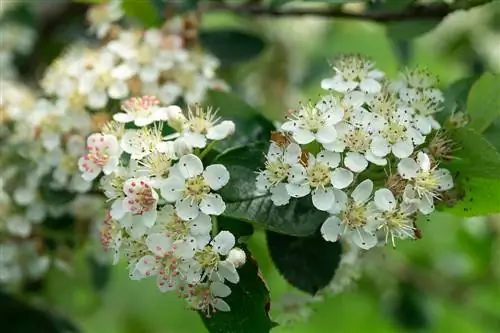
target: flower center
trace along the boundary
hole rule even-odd
[[[367,133],[359,128],[357,128],[344,137],[344,141],[346,145],[351,151],[363,153],[369,149],[371,140]]]
[[[214,251],[213,250],[211,246],[207,246],[202,250],[200,251],[195,254],[195,259],[205,270],[216,269],[219,263],[220,259],[219,255]]]
[[[188,236],[189,232],[189,230],[188,226],[184,220],[183,222],[180,218],[174,217],[166,226],[165,230],[167,235],[173,239],[176,240],[183,239]]]
[[[390,117],[395,113],[396,109],[396,103],[393,96],[391,94],[385,93],[386,94],[381,94],[375,97],[371,104],[371,110],[375,113],[385,117],[385,118],[389,118]]]
[[[201,200],[204,196],[210,192],[210,188],[203,178],[204,177],[200,175],[188,179],[186,182],[185,189],[185,193],[184,193],[187,198],[191,198],[197,201]]]
[[[147,156],[145,160],[139,162],[146,167],[150,174],[154,177],[162,177],[167,175],[169,170],[171,166],[171,160],[164,154],[158,153],[154,153]]]
[[[304,108],[304,114],[300,115],[301,121],[304,127],[311,131],[312,132],[317,132],[324,124],[324,118],[320,111],[316,108],[312,106],[311,106]]]
[[[200,105],[196,105],[194,110],[189,109],[188,114],[188,120],[187,124],[190,131],[203,134],[206,134],[207,130],[212,127],[218,120],[216,117],[216,113],[210,108],[204,110]]]
[[[329,185],[331,180],[331,171],[327,165],[319,162],[311,165],[307,168],[307,175],[308,181],[310,186],[315,188],[319,187],[323,188]]]
[[[394,144],[400,140],[405,140],[407,136],[406,135],[406,128],[404,125],[393,122],[392,122],[383,130],[382,135],[388,140],[390,144]]]
[[[362,205],[361,206],[354,204],[356,203],[351,203],[347,208],[343,214],[342,219],[345,225],[351,229],[362,227],[367,224],[366,213],[366,207]]]
[[[434,197],[434,192],[436,191],[439,186],[438,178],[432,173],[426,172],[419,172],[416,176],[414,180],[415,184],[415,189],[420,197],[425,193],[431,193]]]
[[[270,183],[274,185],[279,183],[286,179],[287,178],[289,173],[290,165],[286,163],[282,160],[281,159],[277,159],[277,160],[271,162],[267,161],[266,164],[266,170],[268,171],[269,175],[269,179]]]

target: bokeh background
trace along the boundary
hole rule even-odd
[[[347,281],[337,290],[329,290],[312,299],[302,294],[286,283],[273,266],[268,254],[263,233],[257,230],[249,243],[270,289],[272,298],[271,317],[282,325],[272,331],[277,333],[356,332],[500,332],[500,216],[465,218],[438,213],[419,224],[423,234],[422,240],[399,243],[396,249],[388,247],[373,252],[354,268],[353,281]],[[220,74],[235,91],[273,120],[280,120],[288,108],[300,101],[315,99],[321,91],[320,80],[330,75],[328,61],[339,54],[356,52],[371,57],[380,69],[393,76],[406,65],[426,67],[439,76],[442,89],[459,80],[479,74],[485,70],[500,72],[500,3],[496,2],[487,7],[451,15],[431,30],[421,27],[422,22],[389,28],[381,24],[356,20],[326,19],[312,17],[290,18],[270,18],[242,17],[224,13],[205,13],[202,18],[202,28],[236,27],[254,32],[266,40],[266,48],[258,58],[242,64],[222,68]],[[121,264],[111,268],[95,263],[89,266],[89,257],[97,253],[92,243],[77,253],[75,269],[66,271],[52,270],[46,283],[44,295],[52,306],[70,318],[87,333],[189,333],[206,332],[197,313],[185,309],[185,304],[174,295],[160,294],[153,281],[130,281],[125,266]],[[28,83],[39,78],[45,66],[53,60],[69,42],[85,35],[84,5],[71,5],[68,13],[66,1],[46,0],[33,0],[24,4],[35,9],[35,22],[43,22],[34,53],[17,59],[24,79]],[[500,125],[498,121],[488,131],[497,132]],[[396,38],[387,33],[395,30],[400,32]]]

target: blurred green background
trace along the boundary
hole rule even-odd
[[[337,295],[323,295],[324,300],[308,304],[309,314],[282,306],[281,298],[287,293],[295,292],[274,269],[267,252],[263,233],[259,230],[250,241],[250,247],[260,265],[272,295],[271,314],[274,320],[282,323],[295,318],[299,321],[274,328],[274,333],[351,332],[396,332],[411,331],[434,332],[500,332],[500,217],[465,219],[437,213],[419,225],[423,232],[423,240],[399,242],[397,249],[386,247],[365,258],[362,278],[349,289]],[[203,26],[207,28],[232,26],[253,31],[263,36],[268,45],[259,58],[244,64],[221,69],[221,74],[233,88],[270,118],[280,120],[287,109],[300,100],[314,99],[321,93],[320,80],[330,75],[328,60],[342,53],[358,52],[374,59],[378,67],[393,78],[404,65],[420,65],[439,75],[443,89],[455,81],[487,68],[494,71],[500,71],[500,36],[497,12],[495,17],[492,7],[467,13],[458,13],[429,33],[412,40],[403,37],[397,42],[387,36],[386,27],[377,23],[342,20],[331,20],[307,17],[294,19],[282,18],[247,19],[225,14],[208,14],[203,17]],[[71,274],[54,270],[48,280],[46,295],[52,305],[80,325],[85,333],[189,333],[206,332],[198,314],[184,308],[184,302],[172,295],[159,293],[153,281],[130,281],[124,264],[113,267],[108,285],[101,291],[96,291],[86,258],[93,251],[89,248],[79,252],[77,268]]]

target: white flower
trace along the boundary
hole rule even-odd
[[[246,261],[246,255],[244,251],[238,248],[234,248],[229,251],[227,258],[225,260],[231,263],[236,267],[234,268],[238,268],[244,265]]]
[[[388,118],[376,116],[371,123],[369,128],[373,133],[373,138],[370,147],[373,154],[377,157],[384,157],[391,152],[398,158],[404,158],[409,156],[413,153],[414,147],[425,142],[425,137],[415,128],[413,126],[408,116],[402,112],[398,112]]]
[[[87,140],[87,147],[88,153],[79,159],[78,165],[84,179],[90,181],[94,179],[102,172],[107,175],[114,171],[118,164],[120,155],[120,148],[115,137],[111,135],[105,135],[96,133],[89,136]]]
[[[105,37],[108,33],[113,23],[121,19],[124,13],[121,7],[121,0],[111,0],[109,3],[100,5],[93,6],[88,10],[87,14],[87,18],[91,25],[90,30],[96,33],[97,37],[101,39]]]
[[[225,204],[220,195],[210,192],[218,190],[227,184],[229,180],[229,173],[223,165],[219,164],[210,165],[204,171],[202,161],[196,156],[192,154],[182,156],[178,163],[170,169],[169,177],[164,182],[161,188],[161,193],[164,199],[168,202],[175,202],[176,212],[182,219],[191,220],[197,217],[201,212],[208,215],[220,215],[225,209]]]
[[[192,308],[203,312],[205,316],[210,317],[218,311],[226,312],[230,311],[230,307],[222,298],[231,295],[231,289],[220,281],[203,283],[188,287],[186,291],[186,300]]]
[[[146,126],[156,121],[166,121],[168,118],[168,108],[158,107],[159,101],[155,96],[147,96],[134,97],[127,100],[121,104],[121,109],[126,112],[122,113],[117,113],[112,117],[116,122],[127,123],[133,121],[135,125],[139,127]]]
[[[322,235],[325,240],[333,242],[337,241],[339,237],[344,237],[353,241],[358,246],[364,249],[368,249],[373,247],[377,244],[376,227],[374,218],[370,208],[367,204],[371,196],[373,189],[373,182],[368,179],[359,184],[353,191],[349,200],[346,196],[340,195],[336,191],[336,199],[341,200],[340,208],[341,212],[340,216],[331,216],[324,222],[321,228]]]
[[[271,142],[267,155],[266,154],[265,170],[259,172],[256,181],[256,188],[259,193],[267,193],[269,190],[272,194],[271,198],[274,204],[278,206],[288,204],[290,198],[284,184],[288,177],[292,166],[293,165],[299,162],[302,153],[299,145],[292,143],[283,148],[281,146],[273,142]]]
[[[125,194],[125,198],[116,200],[117,204],[112,206],[112,216],[117,219],[121,220],[125,217],[130,218],[130,215],[124,216],[128,213],[131,214],[132,219],[126,221],[135,225],[142,226],[149,228],[153,226],[157,217],[157,209],[158,195],[153,188],[149,179],[145,178],[132,178],[125,181],[123,185],[123,191]]]
[[[340,161],[340,154],[334,152],[324,151],[320,151],[316,158],[310,153],[306,168],[301,164],[297,164],[293,165],[288,179],[290,183],[286,185],[287,192],[293,197],[302,197],[312,193],[312,200],[313,204],[317,209],[325,211],[331,209],[335,201],[334,189],[342,189],[347,187],[353,182],[353,176],[352,172],[343,168],[338,168]]]
[[[385,234],[385,242],[387,243],[390,237],[393,246],[395,247],[395,239],[415,238],[415,229],[413,224],[414,220],[414,212],[416,211],[409,206],[402,205],[398,208],[398,203],[392,192],[388,188],[383,188],[376,191],[374,195],[374,206],[380,213],[374,215],[378,225],[378,229],[383,231]]]
[[[343,112],[341,108],[332,107],[332,108],[327,107],[321,102],[316,105],[316,106],[309,104],[301,106],[291,114],[290,119],[281,125],[281,130],[288,132],[290,132],[294,140],[299,144],[307,144],[315,140],[322,144],[332,143],[337,137],[337,132],[334,125],[338,123],[343,119]]]
[[[406,186],[404,198],[409,202],[416,200],[417,207],[420,212],[424,214],[430,214],[434,209],[433,199],[439,197],[439,192],[448,190],[453,187],[453,179],[450,172],[446,169],[437,169],[437,166],[431,168],[431,162],[428,155],[420,151],[417,155],[417,161],[410,158],[403,158],[398,164],[398,172],[402,178],[409,180],[409,187]]]
[[[347,55],[338,59],[332,66],[335,73],[333,78],[322,80],[321,87],[326,90],[333,90],[342,93],[354,90],[358,87],[361,91],[372,94],[379,92],[382,86],[379,81],[384,77],[382,72],[374,68],[374,63],[362,57],[354,55]]]
[[[401,108],[408,110],[413,116],[413,121],[414,125],[422,134],[427,135],[434,129],[438,129],[442,126],[433,118],[434,114],[440,111],[443,100],[438,99],[428,90],[421,92],[415,89],[410,88],[399,91]]]
[[[155,151],[164,151],[165,146],[162,140],[162,127],[161,126],[143,127],[137,130],[127,130],[123,136],[120,145],[125,152],[131,155],[131,159],[139,160],[147,156]]]
[[[204,148],[207,144],[207,139],[216,141],[224,139],[235,132],[235,124],[231,121],[224,120],[226,121],[219,122],[219,118],[216,117],[216,112],[210,108],[205,109],[199,105],[195,105],[194,110],[189,107],[187,119],[184,123],[184,129],[182,135],[186,143],[192,147],[197,148]]]

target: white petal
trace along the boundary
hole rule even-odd
[[[441,191],[445,191],[450,189],[453,188],[453,179],[451,174],[449,170],[445,169],[439,169],[434,171],[434,176],[437,177],[438,181],[438,189]]]
[[[210,187],[210,188],[214,190],[218,190],[227,184],[229,180],[230,175],[227,169],[221,164],[214,164],[216,165],[211,165],[207,167],[203,173],[203,177],[205,181]]]
[[[289,175],[288,179],[290,183],[297,184],[302,183],[305,181],[306,177],[306,171],[305,167],[301,164],[297,163],[297,164],[292,165],[291,169],[290,167]]]
[[[428,155],[422,152],[418,152],[417,156],[417,160],[419,165],[422,170],[427,172],[430,170],[431,166],[431,164],[430,159]]]
[[[382,189],[377,190],[374,195],[374,200],[375,204],[380,210],[387,211],[394,211],[396,207],[396,200],[393,194],[390,190],[386,188],[382,188]]]
[[[353,173],[350,171],[346,169],[342,168],[336,168],[332,173],[331,182],[334,187],[338,189],[342,189],[348,187],[352,182],[354,178]]]
[[[326,144],[322,144],[323,148],[329,151],[339,152],[343,152],[345,150],[346,146],[345,142],[344,141],[339,139],[331,143]]]
[[[405,179],[410,179],[415,178],[417,174],[420,169],[419,165],[413,159],[409,158],[404,158],[399,161],[397,168],[398,168],[398,173]]]
[[[190,229],[192,234],[195,235],[200,235],[209,234],[212,228],[212,225],[210,216],[206,215],[207,214],[200,213],[197,218],[191,221]]]
[[[156,261],[154,256],[150,255],[146,255],[139,260],[135,266],[135,270],[143,277],[145,276],[149,276],[153,275],[155,271]]]
[[[365,154],[365,157],[368,161],[380,166],[384,166],[387,165],[387,161],[386,158],[383,158],[375,156],[371,151],[367,151]]]
[[[324,189],[320,188],[318,188],[312,192],[312,200],[313,204],[318,210],[325,211],[329,210],[333,205],[334,203],[335,197],[333,191],[333,189],[329,187],[329,188]]]
[[[375,233],[370,233],[362,229],[359,228],[355,230],[350,234],[351,238],[356,245],[361,248],[366,250],[371,248],[377,245],[378,241],[377,237]]]
[[[199,148],[203,148],[206,146],[207,142],[206,138],[203,134],[194,132],[185,132],[183,136],[186,143],[192,147]]]
[[[192,220],[196,218],[199,214],[199,208],[197,203],[189,199],[184,199],[180,201],[177,201],[175,207],[177,214],[181,219],[186,220]]]
[[[108,88],[108,93],[111,98],[116,99],[122,99],[126,97],[129,93],[128,85],[124,82],[118,81]]]
[[[339,153],[322,150],[324,151],[320,151],[316,157],[316,161],[319,162],[325,163],[328,167],[332,169],[337,167],[340,163],[340,155]]]
[[[153,226],[156,221],[157,215],[156,207],[154,208],[148,212],[144,213],[141,215],[140,215],[142,223],[147,227],[149,228]]]
[[[362,182],[358,184],[351,194],[351,196],[356,204],[361,205],[367,202],[371,195],[373,190],[373,182],[369,179],[367,179]]]
[[[298,144],[307,144],[315,140],[315,135],[311,132],[307,130],[300,128],[293,131],[293,137]]]
[[[316,134],[316,140],[321,143],[330,143],[335,141],[337,137],[337,132],[334,126],[332,125],[330,126],[325,126],[320,129]]]
[[[196,156],[192,154],[188,154],[181,157],[177,165],[178,165],[179,169],[181,173],[186,179],[189,178],[202,174],[203,170],[203,165],[201,160]]]
[[[213,301],[212,305],[215,306],[213,307],[219,311],[225,312],[229,312],[230,310],[230,306],[223,300],[219,298],[217,298]]]
[[[222,140],[234,133],[235,129],[235,125],[234,122],[230,121],[224,121],[219,124],[213,127],[208,129],[206,136],[208,139],[213,140]]]
[[[239,276],[234,265],[230,262],[224,260],[219,263],[219,265],[218,270],[220,275],[227,280],[232,283],[235,284],[239,282]]]
[[[281,183],[274,187],[272,187],[270,191],[272,195],[271,194],[271,199],[276,206],[280,206],[288,204],[290,200],[290,196],[288,192],[285,184]]]
[[[290,143],[287,147],[284,152],[284,161],[289,164],[291,165],[296,164],[299,160],[301,156],[302,152],[300,146],[294,143]]]
[[[114,201],[111,207],[110,214],[113,219],[118,220],[122,219],[125,214],[125,212],[123,204],[123,199],[119,198],[118,199]]]
[[[160,190],[162,197],[168,202],[174,202],[181,198],[185,185],[185,180],[178,177],[173,176],[169,177],[164,181]]]
[[[335,84],[335,82],[333,78],[328,78],[330,79],[323,79],[321,82],[321,88],[325,90],[332,90],[334,88]]]
[[[210,290],[213,295],[219,297],[226,297],[230,295],[231,293],[231,289],[227,286],[224,284],[220,282],[213,282],[210,286]]]
[[[360,89],[366,92],[371,94],[375,94],[378,93],[381,89],[381,84],[377,81],[375,79],[371,79],[367,78],[367,79],[362,80],[360,84]]]
[[[370,145],[371,150],[375,156],[382,157],[386,156],[390,151],[390,146],[388,142],[384,138],[380,137],[375,137],[372,141]]]
[[[99,109],[105,107],[108,101],[108,97],[105,91],[93,91],[88,95],[87,104],[88,106],[93,109]]]
[[[409,141],[397,141],[392,147],[392,151],[395,156],[399,158],[404,158],[408,157],[412,154],[413,150],[413,146],[411,142]]]
[[[427,215],[433,212],[435,208],[432,196],[428,195],[430,196],[423,196],[418,205],[418,208],[421,213],[425,215]]]
[[[233,234],[231,232],[223,230],[218,233],[214,238],[211,243],[213,247],[214,250],[218,253],[222,255],[227,255],[231,249],[235,246],[235,238]]]
[[[217,194],[208,194],[201,200],[200,205],[200,210],[204,213],[208,215],[219,215],[223,213],[226,208],[226,206],[221,196]]]
[[[340,229],[341,221],[337,216],[332,216],[325,220],[325,221],[322,225],[320,230],[323,238],[327,241],[333,242],[337,241],[340,233]]]
[[[348,152],[344,160],[344,165],[352,171],[355,172],[361,172],[366,169],[368,165],[368,161],[366,159],[362,154],[355,152]]]
[[[310,192],[310,188],[308,184],[307,183],[304,183],[300,184],[286,184],[286,190],[291,197],[300,198],[298,197],[303,197],[309,194]]]
[[[335,199],[333,206],[328,210],[329,213],[334,215],[338,214],[344,210],[345,210],[346,206],[348,202],[348,198],[347,194],[343,191],[342,190],[334,189],[334,193]]]
[[[164,234],[156,233],[157,234],[152,234],[147,236],[146,240],[146,244],[151,252],[153,252],[155,255],[162,256],[166,253],[172,250],[172,240]]]

